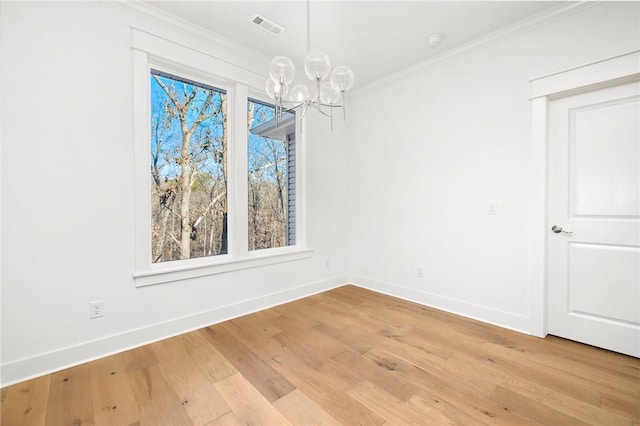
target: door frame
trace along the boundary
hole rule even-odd
[[[531,93],[532,141],[530,147],[529,192],[529,223],[530,227],[529,286],[530,308],[529,315],[530,325],[529,330],[532,335],[542,337],[547,336],[547,259],[548,217],[548,187],[549,183],[548,158],[548,111],[550,101],[558,98],[640,79],[640,49],[628,53],[530,80]]]

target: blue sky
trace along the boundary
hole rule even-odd
[[[162,149],[158,162],[161,167],[161,177],[171,179],[175,178],[179,172],[179,168],[175,161],[182,142],[182,133],[178,117],[169,117],[165,109],[165,105],[171,105],[171,101],[154,77],[150,75],[151,111],[151,153],[155,153],[158,141],[162,142]],[[198,161],[200,172],[211,174],[214,179],[222,172],[220,163],[216,162],[215,148],[219,148],[222,135],[222,118],[220,114],[204,121],[198,127],[191,140],[192,154]],[[277,159],[279,169],[286,172],[286,143],[257,136],[249,132],[248,149],[248,170],[257,169],[260,165],[273,164]],[[187,115],[187,122],[189,126],[196,118],[207,97],[209,88],[198,87],[194,84],[176,80],[163,76],[158,76],[165,86],[174,89],[179,103],[183,103],[197,88],[198,92],[192,103],[193,107]],[[248,107],[254,102],[254,117],[252,128],[274,118],[275,108],[257,101],[249,100]],[[219,110],[224,93],[215,92],[209,111]],[[275,179],[273,167],[262,169],[260,175],[262,179],[269,180]],[[207,149],[202,149],[208,139],[213,144]]]

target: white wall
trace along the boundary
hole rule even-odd
[[[406,73],[355,95],[350,122],[350,273],[353,282],[388,293],[526,332],[536,329],[530,310],[529,240],[532,230],[529,224],[529,153],[531,141],[530,79],[640,49],[639,2],[605,2],[564,18],[455,58],[442,61],[417,73]],[[487,215],[489,202],[497,203],[497,215]],[[416,277],[416,267],[424,267],[424,278]]]
[[[482,49],[351,96],[348,127],[330,133],[326,124],[312,119],[307,128],[307,224],[309,245],[316,250],[312,259],[136,289],[133,281],[134,255],[132,74],[130,28],[131,23],[163,33],[171,31],[170,26],[153,24],[103,3],[1,3],[0,49],[2,229],[1,255],[1,361],[3,385],[79,362],[345,283],[350,272],[352,282],[523,331],[530,331],[528,180],[530,131],[529,79],[638,49],[638,3],[606,3]],[[211,47],[212,53],[262,70],[267,66],[255,58],[238,58],[232,49]],[[105,300],[105,318],[88,320],[88,301]],[[489,200],[497,203],[498,215],[486,215]],[[415,278],[416,266],[424,267],[424,278]]]
[[[156,25],[102,2],[38,3],[1,3],[1,39],[2,177],[1,360],[3,385],[79,362],[333,287],[347,282],[347,232],[346,149],[339,131],[315,132],[316,128],[328,128],[328,123],[309,122],[307,190],[308,244],[316,251],[310,259],[136,289],[132,276],[134,265],[134,188],[131,24],[165,34],[176,30],[166,25]],[[95,300],[105,300],[105,318],[88,320],[88,302]],[[244,65],[265,72],[269,63],[241,57]],[[236,61],[229,49],[211,47],[211,53]]]

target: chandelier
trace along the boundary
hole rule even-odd
[[[271,62],[269,68],[269,77],[266,82],[266,91],[269,97],[275,101],[276,111],[275,118],[277,127],[285,112],[289,110],[299,110],[301,120],[309,109],[314,109],[321,114],[329,118],[333,128],[333,110],[338,108],[342,110],[344,120],[346,120],[346,93],[354,84],[354,74],[348,66],[338,66],[332,69],[330,60],[327,54],[321,51],[310,51],[310,23],[309,0],[306,3],[307,33],[307,54],[304,64],[305,73],[308,78],[308,84],[296,84],[292,86],[295,76],[295,66],[289,58],[284,56],[277,56]]]

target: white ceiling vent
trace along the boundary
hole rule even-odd
[[[283,27],[272,21],[257,14],[253,17],[252,21],[255,25],[275,36],[279,35],[284,29]]]

